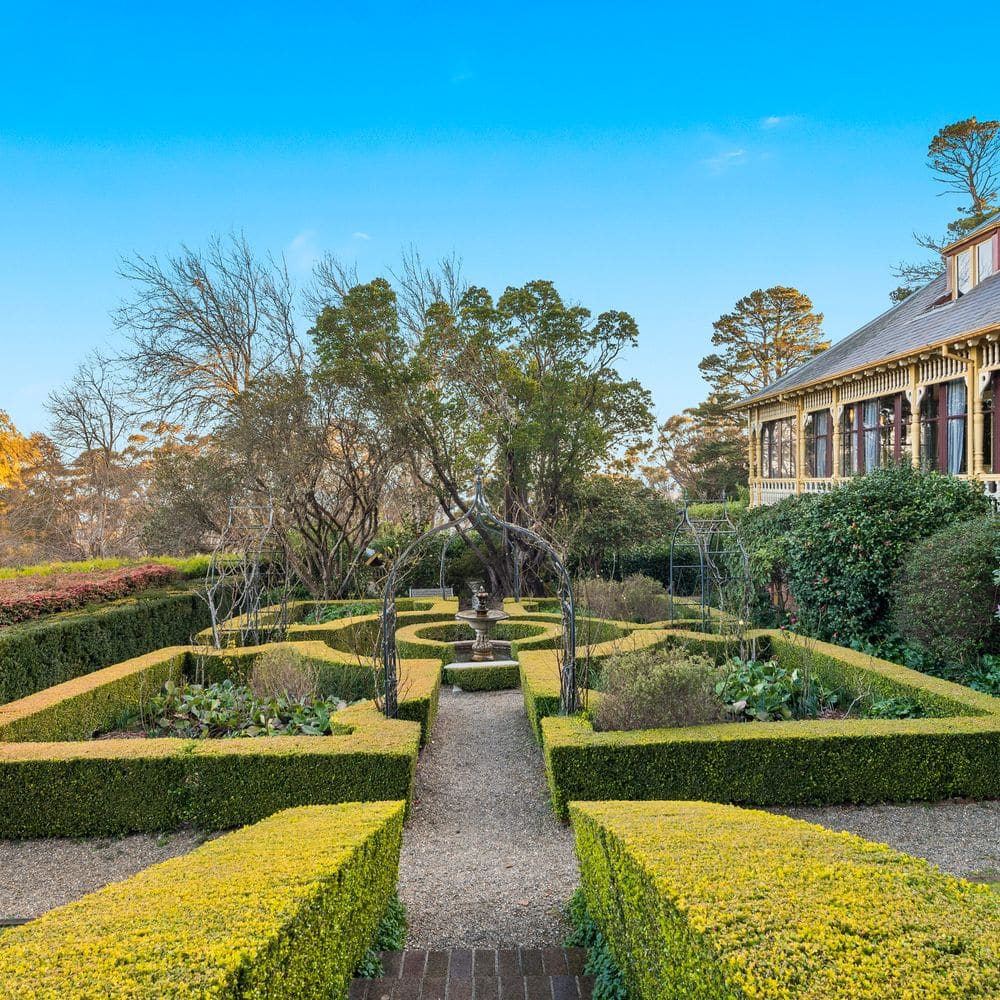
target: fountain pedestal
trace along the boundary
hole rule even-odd
[[[490,638],[490,634],[496,623],[511,617],[508,613],[499,609],[490,609],[487,605],[488,594],[482,590],[475,593],[473,608],[456,613],[455,619],[471,626],[476,634],[471,649],[471,662],[487,662],[496,660]]]

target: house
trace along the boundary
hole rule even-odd
[[[770,503],[790,495],[826,491],[842,479],[909,458],[918,467],[979,479],[991,496],[1000,491],[1000,430],[995,415],[1000,409],[1000,213],[943,250],[944,272],[879,317],[737,405],[748,414],[751,505]]]

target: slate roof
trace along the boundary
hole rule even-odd
[[[938,306],[933,305],[946,294],[946,279],[944,273],[875,319],[792,371],[787,373],[759,392],[743,400],[732,408],[744,408],[748,404],[890,358],[895,357],[990,327],[1000,327],[1000,273],[991,276],[962,297]]]

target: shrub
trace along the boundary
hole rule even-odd
[[[621,581],[593,578],[578,580],[574,586],[574,595],[577,605],[596,617],[616,621],[630,621],[645,623],[666,620],[669,616],[669,597],[662,583],[640,574],[634,574]]]
[[[799,628],[814,637],[847,643],[853,638],[868,639],[884,634],[889,617],[896,573],[909,547],[946,526],[971,520],[989,512],[989,502],[975,483],[932,472],[924,473],[903,465],[886,467],[852,479],[828,493],[817,495],[795,507],[796,518],[787,547],[791,590],[798,607]]]
[[[248,687],[258,701],[268,701],[280,698],[290,702],[299,702],[315,697],[318,691],[319,675],[316,666],[300,655],[292,646],[276,645],[268,648],[255,660],[248,679]]]
[[[995,618],[998,588],[992,577],[1000,560],[1000,525],[993,515],[977,520],[947,527],[918,543],[907,555],[898,574],[896,583],[895,624],[905,638],[914,640],[942,662],[970,663],[984,653],[997,651],[1000,629]]]
[[[0,629],[0,703],[22,698],[70,679],[162,648],[184,644],[210,623],[206,603],[194,592],[183,593],[130,598],[89,612],[71,612],[42,620]]]
[[[49,576],[54,574],[77,573],[112,570],[150,564],[171,567],[181,576],[187,579],[205,576],[212,558],[207,555],[196,555],[184,557],[159,556],[136,558],[96,558],[82,561],[52,562],[22,566],[0,568],[0,580],[29,576]]]
[[[602,667],[599,688],[602,694],[596,709],[595,728],[602,730],[631,730],[673,726],[696,725],[718,720],[720,715],[720,703],[715,694],[716,666],[711,660],[676,649],[631,652],[609,658]]]
[[[751,582],[754,588],[755,602],[751,610],[755,622],[759,624],[780,624],[776,619],[782,617],[788,601],[788,574],[794,546],[792,533],[799,520],[802,507],[813,500],[811,496],[785,498],[779,502],[748,509],[739,520],[739,538],[746,555]],[[739,580],[745,570],[740,566],[731,566],[728,571]],[[733,556],[740,557],[740,553],[734,551]]]
[[[467,692],[500,690],[518,688],[520,681],[518,664],[493,665],[486,663],[480,665],[458,668],[445,665],[443,672],[444,683],[454,685]]]
[[[404,808],[401,802],[306,807],[281,812],[257,824],[205,844],[188,855],[172,859],[48,913],[0,937],[0,998],[55,997],[67,1000],[90,998],[234,998],[238,997],[321,998],[345,996],[353,972],[373,940],[396,885]]]
[[[622,968],[629,994],[641,998],[680,997],[707,1000],[819,998],[915,998],[937,1000],[948,997],[991,998],[1000,995],[1000,897],[986,886],[977,886],[942,873],[930,864],[878,844],[781,816],[704,802],[574,803],[572,816],[586,904]]]

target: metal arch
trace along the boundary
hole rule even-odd
[[[559,577],[559,598],[563,621],[564,656],[560,674],[560,712],[573,715],[577,708],[578,696],[575,665],[576,639],[574,602],[570,575],[558,553],[545,539],[530,529],[505,521],[491,510],[483,495],[481,468],[477,468],[474,498],[467,511],[453,519],[430,529],[412,542],[395,561],[386,579],[381,618],[380,642],[384,682],[383,709],[386,716],[392,718],[398,715],[398,653],[395,640],[396,612],[395,590],[400,573],[413,551],[433,536],[464,523],[477,528],[483,524],[513,535],[542,552],[551,560]]]
[[[441,594],[441,598],[445,600],[446,588],[445,576],[446,560],[446,555],[451,543],[457,535],[454,534],[443,542],[440,559],[439,572],[439,587]]]
[[[674,620],[674,599],[676,587],[675,570],[697,569],[698,573],[701,621],[703,630],[707,627],[707,597],[705,583],[705,554],[697,531],[689,516],[689,501],[685,496],[683,513],[672,534],[669,558],[669,619]],[[679,564],[674,561],[678,537],[684,529],[692,538],[698,553],[698,564],[690,563]]]
[[[698,586],[702,626],[705,631],[711,631],[711,610],[713,594],[723,600],[727,585],[734,583],[733,556],[738,557],[741,578],[748,579],[748,556],[738,529],[729,514],[728,499],[724,494],[722,500],[722,512],[720,517],[708,518],[691,518],[689,509],[690,501],[685,497],[683,514],[672,534],[670,556],[670,612],[672,618],[675,587],[675,570],[697,570]],[[677,564],[674,557],[677,541],[683,531],[690,539],[698,551],[698,562]],[[742,619],[746,609],[740,608],[737,616]],[[720,606],[720,611],[728,610]]]

